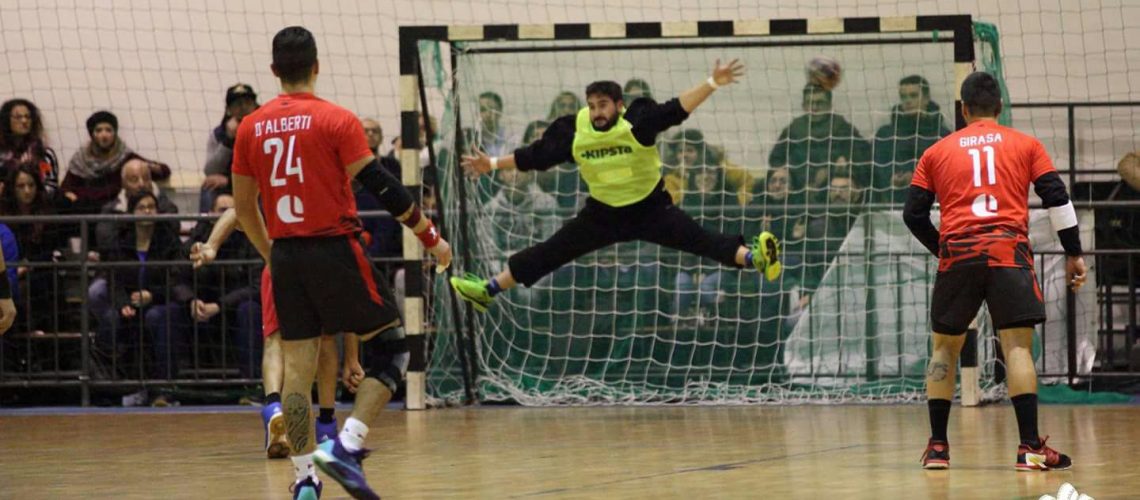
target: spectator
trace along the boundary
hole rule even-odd
[[[494,235],[495,255],[502,257],[501,264],[506,265],[506,257],[547,238],[557,230],[561,220],[556,215],[558,204],[553,196],[541,190],[534,181],[534,173],[508,169],[498,173],[497,179],[502,183],[502,187],[485,208],[489,218],[488,223],[494,226],[482,234]],[[549,276],[519,295],[524,304],[537,305],[536,301],[544,299],[548,295],[542,290],[549,281]]]
[[[847,119],[832,111],[832,92],[811,84],[804,86],[802,106],[805,114],[797,117],[781,131],[777,143],[769,155],[769,166],[774,167],[788,166],[794,191],[807,189],[808,201],[826,201],[826,191],[830,177],[845,176],[857,181],[870,179],[869,165],[871,158],[871,146]]]
[[[34,167],[50,195],[55,196],[59,183],[59,167],[54,151],[47,147],[44,138],[44,128],[41,113],[33,103],[25,99],[16,98],[6,101],[0,108],[0,178],[6,177],[8,173],[24,165],[30,165]]]
[[[144,191],[156,194],[158,214],[171,214],[178,213],[178,208],[169,198],[162,193],[152,176],[155,171],[164,171],[169,172],[169,167],[159,163],[148,160],[136,154],[132,153],[120,169],[120,189],[115,197],[106,202],[100,209],[100,214],[122,214],[129,213],[128,207],[130,198]],[[115,235],[116,227],[114,222],[101,222],[96,225],[96,247],[108,247]],[[178,231],[178,222],[162,222],[158,224],[170,226],[176,235]]]
[[[681,208],[703,226],[712,231],[729,234],[740,233],[739,221],[743,218],[737,198],[729,193],[726,186],[725,169],[716,163],[703,163],[708,157],[690,155],[686,162],[693,162],[684,170],[687,176]],[[725,296],[721,286],[724,272],[719,265],[702,266],[700,257],[684,254],[681,257],[681,269],[677,274],[675,282],[677,293],[674,310],[679,319],[701,318],[705,316],[704,312],[721,302]],[[694,305],[703,312],[694,311]],[[697,290],[699,284],[699,302]]]
[[[3,190],[0,196],[0,214],[8,216],[39,216],[56,214],[57,208],[50,199],[37,166],[25,164],[9,172],[3,184]],[[24,261],[40,263],[57,261],[61,255],[59,250],[65,245],[65,236],[71,228],[57,224],[33,223],[13,225],[14,234]],[[32,300],[17,305],[35,304],[32,311],[21,310],[20,314],[29,320],[32,329],[44,329],[53,322],[51,303],[63,297],[58,289],[53,289],[54,274],[51,269],[43,267],[31,268],[23,264],[17,268],[18,277],[26,283],[28,297]]]
[[[789,169],[785,167],[777,167],[768,169],[765,181],[759,195],[752,201],[752,206],[759,207],[762,211],[759,228],[743,233],[752,234],[761,230],[773,232],[781,242],[787,243],[792,236],[790,232],[795,223],[803,214],[802,206],[805,202],[802,191],[796,192],[791,191]]]
[[[190,319],[199,325],[198,335],[217,339],[216,346],[228,338],[238,354],[238,369],[244,378],[260,378],[262,327],[259,288],[254,285],[260,277],[261,265],[215,265],[198,268],[193,275],[184,272],[182,282],[175,288],[173,313],[179,315],[179,320],[157,326],[153,334],[158,338],[185,339],[191,327]],[[235,232],[216,251],[216,260],[251,260],[261,258],[242,232]],[[193,230],[184,252],[188,255],[191,244],[208,242],[215,221],[201,221]],[[234,205],[233,196],[222,190],[215,198],[210,213],[219,216]],[[221,336],[223,319],[229,330]]]
[[[563,116],[573,115],[579,111],[583,106],[581,101],[577,95],[569,91],[562,91],[552,102],[546,120],[549,122]]]
[[[558,206],[562,208],[575,208],[585,199],[586,195],[577,167],[572,163],[565,163],[544,171],[534,172],[537,185],[544,192],[554,196]],[[528,145],[541,138],[549,126],[550,122],[543,120],[534,120],[527,125],[523,138],[523,143]]]
[[[643,97],[653,99],[653,96],[649,85],[645,80],[638,78],[632,78],[626,82],[623,88],[624,102],[628,103],[632,103],[635,99]]]
[[[494,92],[485,92],[479,95],[479,114],[481,127],[476,141],[471,141],[487,154],[491,156],[499,156],[510,154],[517,145],[502,123],[503,103],[501,96]]]
[[[365,239],[366,247],[370,255],[384,257],[402,257],[402,225],[392,217],[384,218],[376,218],[370,217],[362,220],[363,228],[366,234]],[[383,138],[380,126],[375,120],[365,119],[361,121],[369,141],[369,145],[377,155],[382,168],[398,179],[402,178],[402,168],[396,156],[396,147],[388,156],[378,156],[379,145]],[[355,199],[358,211],[378,211],[383,209],[378,198],[372,193],[364,189],[362,185],[354,180],[353,185]],[[375,133],[367,132],[370,127],[374,127]],[[375,138],[376,144],[372,146]]]
[[[118,135],[119,123],[115,115],[106,111],[99,111],[89,117],[86,124],[90,139],[87,145],[72,156],[61,189],[70,200],[74,202],[74,211],[81,213],[96,213],[106,204],[114,199],[121,189],[121,170],[124,163],[136,156]],[[167,165],[151,161],[149,176],[155,180],[164,180],[170,178],[171,170]]]
[[[951,133],[941,113],[939,105],[931,100],[929,81],[918,75],[910,75],[899,81],[899,104],[892,108],[890,122],[879,128],[875,136],[874,165],[872,176],[873,198],[875,202],[904,204],[917,161],[927,149],[941,138]]]
[[[258,108],[257,95],[249,84],[237,83],[227,89],[225,98],[226,110],[220,124],[213,129],[207,144],[207,159],[204,169],[205,175],[200,198],[199,211],[206,212],[212,205],[213,197],[220,191],[229,187],[232,179],[231,171],[234,141],[238,126],[243,118]]]
[[[858,205],[862,202],[862,192],[857,183],[848,176],[832,176],[827,192],[827,207],[824,213],[808,216],[804,246],[809,252],[804,258],[805,268],[803,279],[805,291],[810,293],[816,288],[859,215]]]
[[[158,267],[147,264],[152,261],[173,261],[183,259],[178,235],[171,226],[150,221],[121,223],[110,246],[101,250],[106,260],[113,262],[136,262],[140,266],[114,267],[110,273],[110,307],[100,311],[97,320],[96,345],[113,356],[122,355],[134,351],[143,334],[153,337],[143,345],[149,345],[154,361],[147,373],[152,376],[167,377],[175,375],[183,339],[176,337],[178,329],[168,329],[166,325],[185,322],[186,312],[177,303],[170,303],[168,293],[177,282],[179,267]],[[126,211],[137,216],[158,214],[158,198],[149,190],[140,190],[128,198]]]
[[[737,202],[743,205],[751,198],[752,185],[754,181],[746,169],[730,162],[716,149],[706,143],[702,132],[698,129],[679,129],[667,143],[663,162],[666,168],[665,178],[666,188],[673,197],[675,203],[680,203],[684,196],[685,181],[688,176],[686,170],[691,167],[716,165],[722,167],[725,181],[724,187],[737,195]]]
[[[383,141],[383,131],[379,122],[371,118],[361,119],[361,123],[368,142],[369,148],[378,159],[383,156],[380,151],[380,147]]]

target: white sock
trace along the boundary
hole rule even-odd
[[[292,460],[295,471],[297,481],[301,481],[311,476],[315,482],[319,482],[316,475],[312,455],[312,453],[304,455],[293,455]]]
[[[346,421],[339,435],[342,446],[349,452],[356,452],[362,449],[369,429],[367,425],[351,416]]]

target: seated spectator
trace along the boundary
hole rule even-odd
[[[366,218],[362,219],[363,228],[366,234],[365,241],[367,250],[370,255],[381,257],[399,257],[403,255],[402,236],[402,225],[393,217],[386,218]],[[358,182],[354,180],[352,184],[358,211],[373,211],[384,210],[379,200],[374,194],[368,191]],[[361,124],[366,130],[370,148],[376,153],[383,138],[379,124],[373,120],[363,119]],[[376,156],[382,168],[398,179],[402,178],[402,167],[395,154],[384,156]],[[378,132],[370,134],[367,130],[371,126]]]
[[[128,213],[128,200],[141,192],[146,191],[156,195],[158,206],[158,213],[165,214],[171,214],[178,213],[178,208],[166,195],[162,194],[157,184],[153,179],[153,172],[164,170],[169,173],[169,167],[146,159],[132,152],[120,170],[119,192],[101,207],[99,213],[104,214],[121,214]],[[116,230],[116,222],[101,222],[96,225],[96,247],[103,247],[108,246],[109,238],[113,238]],[[177,235],[178,223],[174,222],[162,222],[163,225],[169,225]]]
[[[829,178],[837,176],[849,177],[865,186],[870,179],[871,146],[845,117],[832,111],[832,92],[808,83],[804,88],[802,106],[804,114],[797,117],[781,131],[777,143],[769,155],[769,166],[774,167],[789,167],[793,191],[807,190],[809,202],[825,202]]]
[[[645,80],[638,78],[632,78],[626,82],[623,88],[624,103],[632,103],[633,100],[643,97],[653,99],[653,96],[649,85]]]
[[[541,190],[555,197],[558,207],[565,208],[576,208],[583,202],[587,195],[576,165],[572,163],[565,163],[546,170],[534,172],[537,185]],[[544,120],[534,120],[527,125],[523,138],[524,145],[528,145],[541,138],[551,123]]]
[[[470,142],[478,147],[488,155],[493,156],[501,156],[512,153],[514,148],[518,146],[517,137],[512,134],[503,123],[503,101],[500,95],[494,92],[485,92],[479,95],[479,114],[480,126],[477,130],[475,140]]]
[[[725,180],[725,188],[736,194],[738,203],[745,204],[751,197],[752,185],[754,181],[746,169],[730,162],[716,149],[707,144],[701,130],[688,128],[679,130],[667,141],[666,148],[667,152],[663,160],[665,167],[664,173],[666,188],[672,196],[675,203],[680,203],[684,196],[684,184],[687,176],[686,169],[690,167],[715,165],[722,167]]]
[[[494,235],[495,255],[502,257],[502,264],[506,265],[506,257],[549,237],[557,230],[560,220],[556,214],[558,206],[554,197],[540,189],[534,182],[534,173],[508,169],[498,172],[497,180],[502,183],[502,187],[485,208],[491,227],[484,234]],[[542,296],[541,290],[549,280],[539,282],[535,287],[522,290],[515,296],[531,305]]]
[[[176,303],[171,303],[168,293],[178,281],[179,267],[158,267],[147,264],[152,261],[174,261],[183,259],[181,245],[177,234],[170,225],[147,220],[120,224],[109,246],[99,250],[108,262],[136,262],[139,266],[115,267],[109,273],[110,306],[98,312],[95,345],[112,356],[122,356],[137,351],[137,345],[143,336],[151,337],[143,343],[148,346],[154,362],[148,365],[139,359],[148,375],[158,377],[171,377],[175,375],[184,339],[176,337],[178,330],[168,329],[166,325],[183,321],[187,313]],[[136,215],[153,215],[158,213],[158,199],[151,191],[141,190],[128,199],[127,212]]]
[[[115,115],[106,111],[99,111],[89,117],[86,124],[90,139],[86,146],[71,157],[61,188],[64,193],[74,204],[74,210],[79,213],[98,213],[101,208],[116,197],[121,188],[121,169],[125,162],[136,156],[118,135],[119,123]],[[161,163],[151,162],[149,177],[155,180],[164,180],[170,178],[171,172],[169,167]]]
[[[910,75],[899,81],[899,104],[892,108],[890,122],[877,130],[874,145],[874,165],[872,179],[873,198],[875,202],[903,204],[906,200],[913,173],[918,160],[926,150],[940,139],[951,133],[938,104],[931,100],[929,81],[918,75]]]
[[[156,338],[185,339],[190,332],[192,320],[198,324],[198,336],[217,339],[212,345],[219,345],[224,337],[238,354],[237,368],[244,378],[260,377],[262,333],[261,312],[259,289],[261,266],[218,264],[197,269],[194,273],[182,273],[181,283],[175,288],[174,299],[170,307],[177,307],[174,313],[181,316],[177,320],[159,326],[155,333]],[[216,260],[245,260],[260,259],[259,255],[242,232],[234,232],[216,251]],[[215,221],[202,221],[194,229],[184,251],[188,255],[191,244],[208,242]],[[233,206],[233,196],[222,190],[215,198],[210,213],[219,216]],[[222,332],[223,317],[228,331]]]
[[[858,207],[862,200],[862,192],[858,185],[851,178],[843,176],[833,176],[830,181],[827,192],[828,198],[825,212],[810,214],[807,221],[804,245],[809,252],[805,257],[804,285],[805,291],[809,293],[817,287],[849,232],[858,218],[860,211]]]
[[[16,98],[6,101],[0,108],[0,178],[5,178],[8,173],[26,164],[34,167],[50,195],[54,196],[59,185],[59,167],[54,151],[47,147],[44,138],[44,128],[40,111],[33,103],[25,99]]]
[[[8,173],[0,193],[0,215],[11,216],[42,216],[57,214],[57,207],[49,197],[39,171],[34,165],[25,164]],[[18,275],[25,284],[27,295],[31,300],[16,304],[21,308],[28,304],[33,304],[33,311],[21,309],[20,314],[29,320],[32,330],[47,329],[54,319],[51,303],[58,300],[57,305],[61,305],[64,294],[53,288],[55,274],[52,269],[44,267],[31,268],[23,264],[17,268]],[[61,255],[60,251],[66,244],[66,236],[76,228],[59,224],[37,223],[21,223],[12,225],[23,261],[41,263],[57,261]]]
[[[546,120],[549,122],[563,116],[574,115],[583,107],[582,103],[578,96],[572,92],[568,91],[562,91],[552,102]]]
[[[759,208],[762,212],[760,219],[760,226],[751,230],[746,230],[744,234],[754,234],[760,231],[770,231],[782,242],[786,243],[791,236],[790,232],[796,220],[804,213],[803,206],[805,202],[803,192],[791,192],[790,175],[787,166],[768,169],[763,187],[756,190],[761,192],[753,201],[751,205]]]
[[[222,190],[229,189],[232,178],[231,172],[234,140],[238,126],[243,118],[258,108],[257,95],[248,84],[238,83],[228,88],[225,97],[226,109],[219,125],[211,132],[207,145],[207,157],[204,169],[205,176],[200,197],[199,212],[207,212],[212,205],[213,197]]]
[[[681,208],[705,228],[720,233],[741,233],[742,213],[737,198],[728,192],[725,171],[720,165],[695,163],[685,170],[687,176]],[[703,317],[709,310],[724,299],[725,294],[721,286],[724,269],[710,261],[708,266],[703,266],[700,257],[683,254],[680,261],[681,267],[675,282],[677,294],[674,310],[679,320],[685,320]],[[689,161],[700,162],[699,158],[690,158]],[[699,286],[700,292],[698,301],[697,290]]]
[[[379,122],[371,118],[363,118],[361,122],[370,149],[377,158],[384,156],[380,151],[383,140],[383,130]]]

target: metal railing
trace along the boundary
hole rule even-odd
[[[141,220],[196,221],[213,219],[208,215],[162,215],[141,217],[117,215],[87,215],[75,216],[5,217],[4,224],[67,224],[78,228],[79,245],[57,262],[11,262],[7,265],[26,267],[24,281],[48,283],[48,297],[21,296],[22,314],[12,331],[0,339],[0,388],[33,387],[79,387],[81,405],[90,405],[92,389],[135,386],[237,386],[258,384],[259,358],[252,354],[260,340],[246,334],[243,344],[235,341],[235,332],[242,327],[255,328],[253,315],[226,308],[212,324],[193,321],[180,325],[187,336],[189,350],[183,352],[169,339],[156,351],[153,338],[144,336],[132,339],[128,336],[145,324],[145,317],[135,317],[136,324],[96,326],[94,310],[104,305],[92,304],[91,287],[94,279],[108,279],[107,286],[115,288],[114,273],[102,276],[105,271],[141,265],[137,262],[94,262],[86,259],[92,225],[101,222],[128,223]],[[1086,255],[1097,270],[1097,363],[1090,374],[1077,372],[1077,337],[1074,319],[1069,321],[1063,347],[1046,342],[1042,349],[1066,349],[1067,368],[1040,366],[1043,376],[1066,377],[1071,383],[1083,378],[1140,377],[1137,342],[1137,274],[1140,270],[1140,249],[1089,249]],[[255,271],[260,260],[220,260],[212,264],[220,274],[242,272],[242,286],[258,287],[260,273]],[[190,261],[147,261],[146,267],[168,274],[190,270]],[[1082,202],[1080,207],[1093,210],[1140,209],[1140,202]],[[187,281],[194,297],[205,291],[196,274]],[[405,263],[400,257],[372,259],[383,266]],[[174,327],[173,311],[158,317],[171,332]],[[156,371],[143,360],[161,356],[161,370]],[[1075,300],[1067,301],[1068,318],[1076,318]],[[47,318],[46,329],[31,323],[39,318]],[[165,297],[173,293],[174,283],[167,279]],[[368,212],[364,217],[386,217],[385,212]],[[765,207],[748,207],[741,212],[760,211]],[[234,349],[244,354],[235,363]],[[225,288],[213,291],[219,296],[225,293]],[[110,334],[100,336],[100,327]],[[1038,258],[1051,254],[1043,251]],[[177,368],[180,360],[186,367]],[[138,359],[131,363],[128,355]]]

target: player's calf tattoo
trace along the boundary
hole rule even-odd
[[[929,364],[926,374],[928,380],[937,382],[943,380],[948,376],[949,366],[946,362],[938,362],[936,361]]]
[[[287,434],[291,444],[295,450],[302,450],[308,447],[309,441],[309,437],[308,433],[310,426],[309,418],[310,404],[301,393],[291,393],[286,396],[284,403],[284,412],[286,417],[287,429]]]

